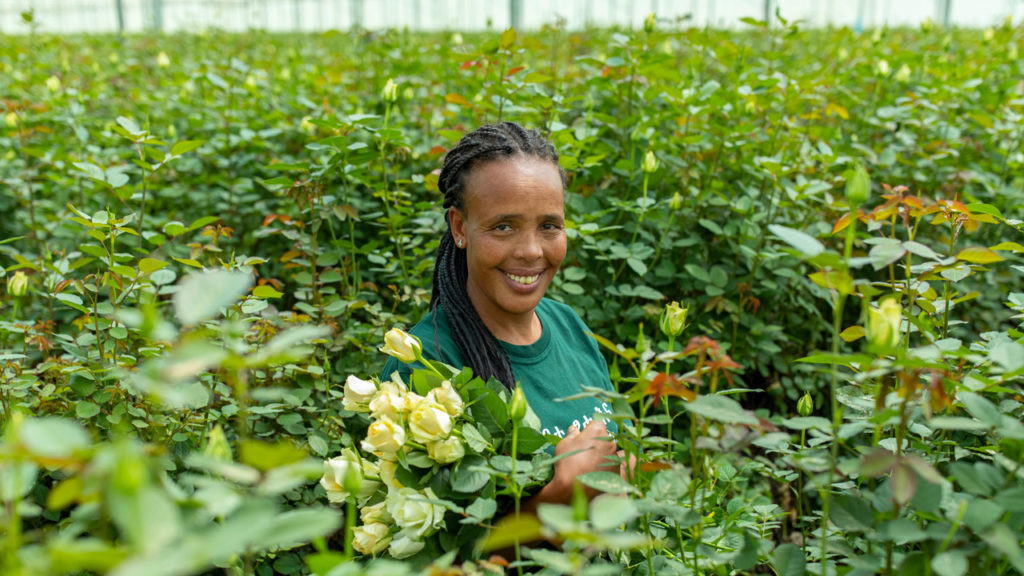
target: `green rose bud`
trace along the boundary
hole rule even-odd
[[[810,416],[813,412],[813,400],[809,393],[805,393],[799,400],[797,406],[797,411],[799,415],[805,417]]]
[[[851,169],[846,171],[844,175],[846,182],[845,194],[848,202],[851,208],[855,208],[867,201],[870,195],[870,188],[871,184],[869,175],[862,164],[858,163]]]
[[[397,101],[398,93],[398,86],[390,77],[383,88],[381,97],[386,102],[392,103]]]
[[[655,30],[656,22],[656,15],[652,12],[646,16],[644,24],[644,29],[647,34],[651,34]]]
[[[7,289],[10,296],[19,297],[26,295],[28,284],[28,278],[26,274],[19,270],[7,279]]]
[[[643,173],[652,173],[656,171],[658,167],[659,163],[653,151],[648,151],[645,155],[642,166]]]
[[[669,202],[670,209],[674,211],[679,210],[682,206],[683,199],[680,193],[677,190],[673,195]]]
[[[513,422],[518,423],[522,421],[526,414],[527,408],[527,401],[524,393],[521,387],[517,386],[513,392],[510,404],[509,411],[510,416]]]
[[[667,305],[660,318],[660,327],[663,333],[668,336],[675,337],[681,333],[685,327],[688,307],[684,307],[675,301]]]

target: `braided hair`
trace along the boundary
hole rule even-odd
[[[515,385],[515,378],[507,355],[497,339],[486,326],[470,300],[467,290],[468,271],[466,253],[456,246],[449,224],[441,239],[436,256],[430,307],[433,312],[441,304],[451,326],[454,339],[464,359],[477,375],[485,380],[494,377],[511,390]],[[444,195],[443,205],[446,221],[451,206],[463,211],[465,203],[465,184],[474,167],[486,162],[524,156],[530,156],[551,162],[558,168],[564,189],[566,181],[565,173],[558,163],[558,156],[553,146],[535,130],[528,130],[513,121],[483,126],[465,135],[445,157],[438,183],[439,189]]]

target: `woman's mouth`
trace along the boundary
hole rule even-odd
[[[525,275],[518,275],[506,272],[505,271],[505,275],[518,284],[523,285],[530,285],[535,283],[539,278],[541,274]]]

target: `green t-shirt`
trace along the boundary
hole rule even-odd
[[[508,355],[516,380],[520,382],[530,406],[541,421],[542,433],[564,437],[570,426],[575,424],[581,431],[592,421],[595,412],[611,413],[611,405],[591,396],[570,400],[559,400],[578,394],[584,386],[613,390],[607,364],[589,330],[580,317],[568,306],[543,297],[535,309],[542,326],[542,335],[535,343],[522,346],[501,342]],[[450,324],[439,306],[408,331],[422,341],[424,358],[437,360],[458,368],[466,366],[452,336]],[[389,357],[381,377],[387,380],[396,369],[406,380],[411,371],[408,366]],[[610,431],[616,430],[614,422],[609,420],[607,423]]]

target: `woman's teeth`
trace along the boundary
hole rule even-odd
[[[526,285],[531,284],[535,282],[539,279],[539,274],[534,275],[530,276],[520,276],[508,273],[505,274],[517,283]]]

